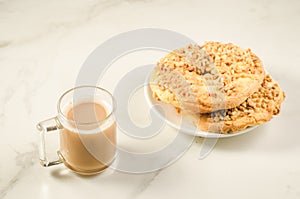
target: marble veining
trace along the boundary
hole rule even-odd
[[[139,195],[140,195],[147,190],[147,189],[160,173],[162,171],[157,171],[152,174],[151,174],[150,178],[145,178],[138,186],[134,191],[133,193],[128,196],[128,199],[134,199],[139,197]]]
[[[59,0],[50,1],[46,0],[0,0],[0,147],[0,198],[8,199],[27,198],[35,199],[66,198],[70,192],[73,198],[134,198],[138,199],[161,198],[278,198],[298,199],[300,194],[300,150],[298,142],[300,135],[297,131],[299,109],[297,105],[300,96],[298,90],[300,71],[298,65],[300,61],[299,50],[300,41],[299,37],[300,1],[247,0],[242,2],[231,0],[226,1],[218,0],[214,1],[194,0],[181,1],[177,0],[89,0],[85,1]],[[200,137],[179,161],[159,172],[137,175],[115,172],[107,176],[101,175],[90,178],[80,177],[70,172],[66,181],[54,175],[53,169],[40,167],[38,159],[38,151],[35,126],[38,121],[54,116],[56,112],[56,103],[60,93],[72,86],[82,63],[92,50],[111,36],[122,32],[145,27],[154,27],[170,29],[186,35],[199,42],[206,40],[230,41],[252,49],[261,57],[269,72],[281,84],[287,95],[281,114],[271,122],[247,134],[227,139],[218,139],[213,150],[206,156],[199,160],[200,148],[207,142]],[[122,66],[116,73],[125,73],[132,60]],[[111,78],[110,83],[114,84],[116,80]],[[133,110],[137,114],[143,110]]]
[[[0,41],[0,48],[3,48],[11,44],[11,42],[7,41]]]
[[[16,150],[14,150],[16,154],[15,160],[15,164],[18,166],[18,170],[16,173],[1,190],[0,194],[0,198],[3,198],[18,182],[22,177],[22,175],[26,172],[28,168],[34,166],[32,165],[37,164],[38,154],[38,148],[36,143],[31,143],[33,150],[28,152],[20,152]]]
[[[0,103],[2,104],[0,112],[0,116],[1,120],[0,121],[4,121],[3,120],[5,116],[5,109],[7,104],[11,98],[13,94],[14,91],[12,90],[14,89],[8,88],[4,91],[4,93],[0,98]]]
[[[10,45],[20,45],[25,43],[29,43],[43,38],[50,34],[52,34],[58,31],[70,31],[88,23],[92,20],[100,15],[110,9],[126,2],[131,4],[141,2],[145,3],[150,1],[146,0],[125,0],[127,1],[119,0],[100,0],[96,1],[89,1],[81,11],[80,9],[77,15],[81,17],[76,17],[72,20],[57,19],[47,25],[48,26],[44,30],[37,33],[32,32],[31,36],[18,38],[18,39],[13,41],[9,40],[0,41],[0,48],[6,47]],[[7,2],[3,1],[2,4],[9,4],[8,0]],[[21,13],[26,14],[26,10],[22,10]],[[72,3],[72,1],[69,2]]]

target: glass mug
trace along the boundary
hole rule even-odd
[[[112,95],[106,90],[100,87],[88,86],[80,86],[66,91],[60,98],[57,107],[58,115],[45,121],[40,122],[37,126],[40,136],[40,161],[43,167],[47,167],[63,163],[66,167],[79,174],[88,175],[96,174],[102,171],[112,164],[116,155],[116,124],[114,115],[115,107],[115,101]],[[47,156],[45,135],[56,130],[59,130],[60,144],[60,148],[57,152],[58,156],[58,160],[50,161]]]

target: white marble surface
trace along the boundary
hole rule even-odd
[[[0,198],[10,199],[23,198],[38,198],[42,199],[53,198],[136,198],[140,199],[153,198],[300,198],[300,136],[298,128],[300,107],[296,105],[299,101],[300,71],[299,67],[300,59],[300,1],[267,0],[227,1],[216,0],[208,1],[190,0],[186,1],[172,0],[99,0],[78,1],[14,0],[0,0],[0,134]],[[250,133],[236,137],[219,140],[211,154],[203,160],[198,160],[199,152],[204,139],[198,138],[184,156],[174,164],[158,172],[140,175],[126,174],[112,171],[93,177],[81,177],[65,170],[63,166],[43,168],[38,164],[37,139],[35,124],[39,121],[56,114],[56,102],[62,92],[72,87],[81,65],[91,51],[108,38],[121,32],[143,27],[151,27],[171,29],[186,35],[198,42],[209,40],[230,41],[245,47],[251,47],[262,59],[267,69],[280,84],[287,94],[280,116]],[[138,118],[133,106],[133,118]],[[107,81],[107,87],[113,85]]]

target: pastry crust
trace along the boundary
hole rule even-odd
[[[266,75],[263,82],[260,87],[258,91],[254,92],[247,100],[240,105],[234,108],[215,112],[204,114],[199,115],[198,128],[204,131],[211,132],[215,132],[224,134],[237,132],[238,131],[243,130],[249,127],[264,123],[272,119],[273,115],[279,114],[281,105],[285,97],[285,93],[281,89],[277,82],[272,79],[270,75]]]
[[[243,49],[230,43],[224,44],[217,42],[206,42],[204,46],[192,45],[185,48],[179,49],[172,52],[160,60],[154,70],[150,78],[151,86],[154,96],[164,102],[169,103],[178,108],[184,109],[194,113],[206,113],[236,107],[246,100],[253,92],[257,91],[264,78],[264,71],[263,66],[259,58],[249,49]],[[168,92],[172,92],[177,97],[170,97]]]
[[[189,115],[189,121],[193,123],[200,129],[203,131],[210,132],[226,134],[233,133],[246,129],[246,128],[264,123],[272,119],[273,116],[279,114],[281,105],[285,97],[285,93],[281,89],[277,82],[271,78],[271,77],[268,73],[264,79],[259,89],[255,92],[240,105],[231,109],[221,110],[214,112],[202,114],[193,114]],[[164,90],[160,89],[154,97],[158,100],[160,100],[158,96],[162,96],[166,94],[170,101],[176,101],[176,95],[169,90]],[[181,110],[177,108],[179,114],[181,114]]]

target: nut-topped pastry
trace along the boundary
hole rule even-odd
[[[229,133],[233,133],[244,129],[248,127],[264,123],[270,120],[275,115],[279,114],[281,105],[285,97],[285,93],[281,89],[277,82],[272,79],[270,75],[266,75],[263,82],[257,92],[255,92],[240,105],[236,107],[230,109],[217,111],[215,112],[203,114],[199,114],[197,119],[198,121],[197,127],[204,131],[213,132],[217,132],[225,134]]]
[[[178,108],[195,113],[207,113],[220,110],[232,108],[238,106],[242,103],[253,93],[258,90],[263,80],[265,75],[262,63],[258,57],[252,53],[250,49],[243,49],[230,43],[224,44],[217,42],[206,42],[203,46],[195,45],[190,45],[186,48],[178,49],[170,53],[159,61],[152,74],[150,79],[153,96],[157,99],[173,105]]]

